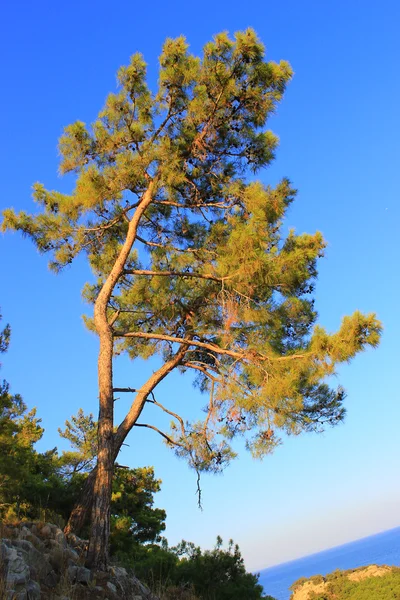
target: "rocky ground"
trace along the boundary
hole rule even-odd
[[[25,522],[17,526],[2,526],[0,538],[0,600],[145,600],[157,600],[141,582],[121,567],[110,567],[108,573],[91,571],[84,566],[84,558],[86,542],[75,536],[69,536],[68,541],[61,529],[54,525]]]

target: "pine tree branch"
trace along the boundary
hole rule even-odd
[[[222,379],[214,376],[208,372],[206,368],[200,364],[197,364],[189,362],[184,362],[183,361],[182,366],[196,370],[200,371],[201,372],[205,375],[212,381],[217,383],[222,381]]]
[[[137,427],[143,427],[152,429],[161,435],[169,444],[183,448],[185,448],[185,446],[175,441],[166,434],[153,425],[141,423],[135,423],[134,426]]]
[[[222,202],[211,203],[207,202],[205,203],[203,202],[187,204],[172,201],[162,200],[156,200],[152,203],[156,205],[161,205],[172,206],[178,208],[187,209],[189,210],[195,208],[209,208],[228,209],[233,207],[234,203],[227,204]]]
[[[210,274],[203,274],[191,272],[167,271],[154,271],[150,270],[130,269],[125,269],[123,274],[130,275],[159,276],[162,277],[188,277],[197,278],[215,281],[220,282],[228,280],[234,276],[217,277]]]
[[[197,341],[190,339],[180,338],[172,336],[161,334],[141,332],[130,332],[114,331],[114,337],[131,338],[151,339],[164,341],[168,341],[174,343],[185,344],[188,346],[194,346],[207,349],[211,351],[233,357],[233,358],[244,359],[246,358],[246,354],[242,352],[241,353],[234,351],[222,348],[214,344]]]
[[[161,366],[158,370],[153,373],[147,381],[137,392],[135,399],[132,404],[128,413],[119,426],[114,436],[114,447],[117,453],[129,432],[135,424],[141,413],[148,397],[162,380],[181,363],[189,346],[190,340],[185,340],[180,346],[178,350],[172,358]]]
[[[102,232],[114,226],[122,218],[126,217],[128,212],[133,209],[139,207],[140,201],[137,202],[132,204],[127,207],[113,219],[105,224],[94,227],[84,227],[85,233],[91,233],[100,231]]]
[[[186,433],[183,419],[176,413],[172,412],[157,401],[156,400],[153,392],[151,392],[151,394],[152,400],[146,400],[149,402],[159,407],[165,412],[179,421],[181,428],[182,434],[185,438],[186,434]]]
[[[109,325],[112,327],[115,322],[118,318],[120,314],[120,310],[118,308],[114,313],[112,317],[111,317],[109,321]]]
[[[167,251],[181,252],[183,253],[190,252],[197,253],[201,251],[210,254],[216,255],[217,253],[213,251],[206,248],[180,248],[172,246],[166,246],[166,244],[163,244],[152,241],[147,240],[138,235],[137,234],[136,240],[150,247],[162,248]]]
[[[269,357],[253,351],[245,352],[239,352],[220,347],[214,344],[189,339],[181,338],[163,334],[140,332],[130,332],[114,331],[114,337],[147,339],[152,340],[168,341],[173,343],[184,344],[188,346],[194,346],[207,349],[218,354],[229,356],[240,360],[244,360],[252,358],[256,358],[262,361],[282,361],[305,358],[307,356],[311,357],[311,354],[295,354],[277,357]]]

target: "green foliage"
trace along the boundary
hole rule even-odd
[[[247,572],[238,546],[231,540],[227,549],[222,548],[222,539],[217,537],[217,543],[214,549],[210,551],[203,551],[192,543],[183,541],[176,547],[170,548],[164,543],[162,547],[153,545],[142,547],[132,557],[135,570],[140,579],[146,582],[154,589],[156,584],[166,589],[191,589],[200,600],[248,600],[266,598],[272,598],[262,596],[262,587],[257,582],[259,577]]]
[[[246,572],[243,559],[238,547],[231,539],[227,550],[222,548],[222,540],[218,537],[216,547],[210,551],[202,551],[199,547],[183,542],[177,549],[177,553],[182,556],[178,566],[177,575],[178,582],[190,581],[198,595],[205,600],[240,600],[244,598],[250,600],[262,598],[262,586],[257,584],[258,576]]]
[[[133,469],[121,468],[117,465],[114,473],[111,506],[111,554],[125,560],[127,555],[137,551],[138,545],[146,543],[159,541],[161,532],[165,529],[166,514],[164,510],[154,507],[154,494],[161,489],[161,480],[156,479],[153,467],[146,467]],[[64,430],[58,429],[61,437],[70,441],[73,451],[63,451],[60,461],[61,469],[66,485],[70,491],[69,498],[70,505],[66,513],[66,517],[78,498],[81,485],[88,472],[92,469],[95,464],[97,451],[97,424],[92,414],[86,415],[80,408],[77,415],[66,421]]]
[[[190,424],[176,417],[166,443],[198,470],[220,470],[235,456],[230,443],[235,435],[246,435],[247,447],[257,458],[273,451],[280,442],[280,433],[297,434],[303,431],[320,431],[327,425],[335,425],[344,419],[344,390],[331,388],[327,380],[341,363],[350,361],[356,354],[379,343],[381,326],[375,315],[357,312],[344,318],[339,330],[331,335],[318,325],[313,296],[318,261],[323,255],[326,244],[321,233],[308,234],[284,233],[283,220],[297,192],[286,178],[272,188],[251,177],[272,162],[279,140],[267,127],[268,118],[274,113],[293,74],[288,63],[266,61],[264,46],[250,28],[232,38],[222,32],[205,46],[201,58],[191,55],[184,37],[166,40],[160,59],[159,87],[154,93],[147,87],[144,57],[136,53],[118,73],[119,92],[110,94],[97,119],[90,127],[79,121],[67,127],[60,141],[61,173],[75,173],[75,188],[69,195],[47,190],[41,183],[34,186],[34,198],[40,209],[39,214],[16,213],[10,209],[3,212],[2,229],[18,229],[32,239],[39,251],[51,254],[50,266],[58,271],[83,252],[92,267],[96,283],[85,286],[85,298],[94,304],[106,282],[112,286],[107,308],[116,353],[125,352],[133,359],[158,354],[167,362],[179,349],[183,354],[179,366],[181,372],[195,371],[198,385],[209,397],[205,418]],[[127,259],[120,266],[118,258],[134,222],[139,224]],[[119,275],[108,278],[117,264]],[[88,328],[95,329],[92,319],[87,319]]]
[[[161,481],[155,479],[153,467],[146,467],[134,469],[117,469],[113,483],[112,506],[111,504],[112,521],[111,550],[116,553],[121,550],[127,552],[133,544],[159,541],[161,532],[165,529],[166,514],[164,510],[153,507],[154,500],[153,495],[160,490]]]
[[[79,472],[87,473],[93,469],[95,465],[97,452],[97,424],[94,420],[93,414],[85,415],[82,409],[79,409],[77,415],[66,421],[64,431],[60,428],[57,430],[62,438],[68,440],[72,448],[72,451],[63,451],[61,459],[67,473],[73,475]]]
[[[4,380],[0,385],[0,516],[9,513],[16,509],[17,513],[25,509],[26,505],[31,505],[46,494],[44,477],[38,475],[39,462],[47,473],[53,460],[53,455],[51,451],[40,457],[34,449],[34,444],[42,437],[43,431],[40,425],[40,419],[36,418],[36,409],[29,410],[19,394],[11,395],[9,384]],[[8,324],[0,333],[0,352],[3,353],[8,349],[11,332]]]
[[[123,564],[134,568],[137,575],[154,589],[163,589],[165,598],[182,598],[204,600],[225,599],[236,600],[261,598],[261,587],[257,583],[258,577],[246,572],[238,546],[231,541],[227,549],[222,549],[222,540],[218,538],[216,547],[211,551],[203,551],[192,543],[182,542],[177,548],[170,548],[160,535],[165,528],[166,511],[154,507],[154,494],[160,490],[161,481],[155,478],[153,467],[132,469],[117,468],[113,482],[112,504],[111,551],[114,558]],[[95,457],[97,424],[92,415],[86,416],[81,409],[77,415],[66,421],[65,430],[59,430],[61,436],[70,441],[74,451],[66,451],[60,458],[55,449],[41,454],[35,451],[34,444],[41,438],[43,431],[33,411],[29,412],[19,396],[11,396],[7,387],[0,397],[1,404],[0,423],[0,512],[3,518],[53,520],[61,525],[68,515],[78,496],[87,472]],[[9,334],[9,327],[3,337]]]
[[[350,574],[358,572],[337,570],[325,577],[317,576],[307,579],[303,578],[297,581],[291,588],[293,591],[298,590],[305,581],[310,581],[316,584],[324,582],[327,584],[323,592],[316,592],[314,591],[309,593],[309,600],[334,600],[338,598],[341,600],[393,600],[400,597],[400,568],[395,567],[391,567],[390,571],[376,576],[368,576],[357,581],[349,578]],[[361,573],[364,568],[358,569]]]

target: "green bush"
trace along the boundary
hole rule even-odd
[[[391,600],[400,599],[400,568],[393,567],[390,573],[380,576],[371,576],[360,581],[353,581],[347,577],[352,571],[336,571],[326,577],[327,587],[323,592],[314,592],[309,595],[309,600]]]

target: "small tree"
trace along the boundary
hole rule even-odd
[[[36,417],[36,408],[29,410],[19,394],[11,394],[9,383],[4,380],[0,383],[0,516],[11,515],[19,517],[22,512],[32,514],[34,505],[39,506],[48,495],[50,488],[48,482],[49,476],[53,474],[54,456],[54,450],[40,455],[34,449],[35,443],[41,439],[44,430],[40,425],[41,420]],[[11,331],[7,324],[0,332],[0,353],[6,352],[9,346]]]
[[[161,55],[158,91],[153,95],[146,83],[146,66],[140,54],[133,55],[129,65],[118,70],[119,93],[111,94],[91,129],[80,121],[66,128],[60,141],[61,173],[76,172],[76,189],[69,195],[47,190],[40,184],[34,185],[34,197],[42,211],[36,216],[5,210],[2,229],[17,229],[30,237],[41,252],[50,253],[52,269],[59,271],[81,253],[86,254],[97,280],[85,289],[86,298],[94,304],[94,317],[87,323],[99,336],[98,380],[99,390],[98,450],[97,467],[87,481],[83,500],[73,513],[69,529],[80,525],[92,504],[92,524],[87,563],[106,568],[114,462],[129,431],[136,425],[157,430],[154,425],[137,421],[148,401],[171,415],[175,422],[171,432],[159,434],[197,469],[221,469],[234,455],[229,442],[235,435],[254,432],[247,445],[256,457],[272,451],[279,442],[278,430],[294,434],[322,429],[324,425],[342,421],[344,391],[331,389],[325,379],[365,347],[379,344],[380,326],[374,315],[355,314],[344,319],[338,332],[330,335],[318,325],[312,297],[317,262],[326,246],[321,233],[284,236],[280,225],[296,193],[286,178],[273,188],[245,178],[271,163],[278,141],[265,125],[281,99],[292,72],[287,62],[265,62],[263,46],[251,29],[230,38],[221,33],[205,46],[201,59],[190,54],[184,37],[166,41]],[[210,396],[204,419],[190,424],[155,399],[152,391],[173,369],[196,372],[200,389]],[[126,351],[132,359],[159,354],[163,363],[146,382],[120,389],[113,382],[113,357],[116,352]],[[114,431],[114,391],[134,393],[133,403],[123,420]]]
[[[161,480],[155,478],[153,467],[141,467],[133,469],[116,465],[113,480],[113,484],[111,508],[111,549],[113,553],[125,557],[142,544],[159,541],[161,532],[165,529],[166,512],[162,509],[154,508],[154,496],[161,488]],[[82,487],[83,480],[94,466],[97,452],[97,424],[92,414],[86,415],[80,408],[78,413],[65,422],[65,430],[59,429],[60,436],[70,442],[72,450],[63,452],[60,458],[61,471],[67,484],[65,489],[70,489],[73,493],[77,486]]]
[[[262,594],[263,588],[258,582],[259,576],[246,572],[244,562],[238,545],[230,539],[227,550],[223,548],[223,540],[218,536],[215,548],[210,551],[203,551],[192,543],[183,541],[174,549],[181,559],[177,567],[175,578],[178,583],[183,583],[189,581],[200,598],[210,600],[256,600],[264,598]]]

